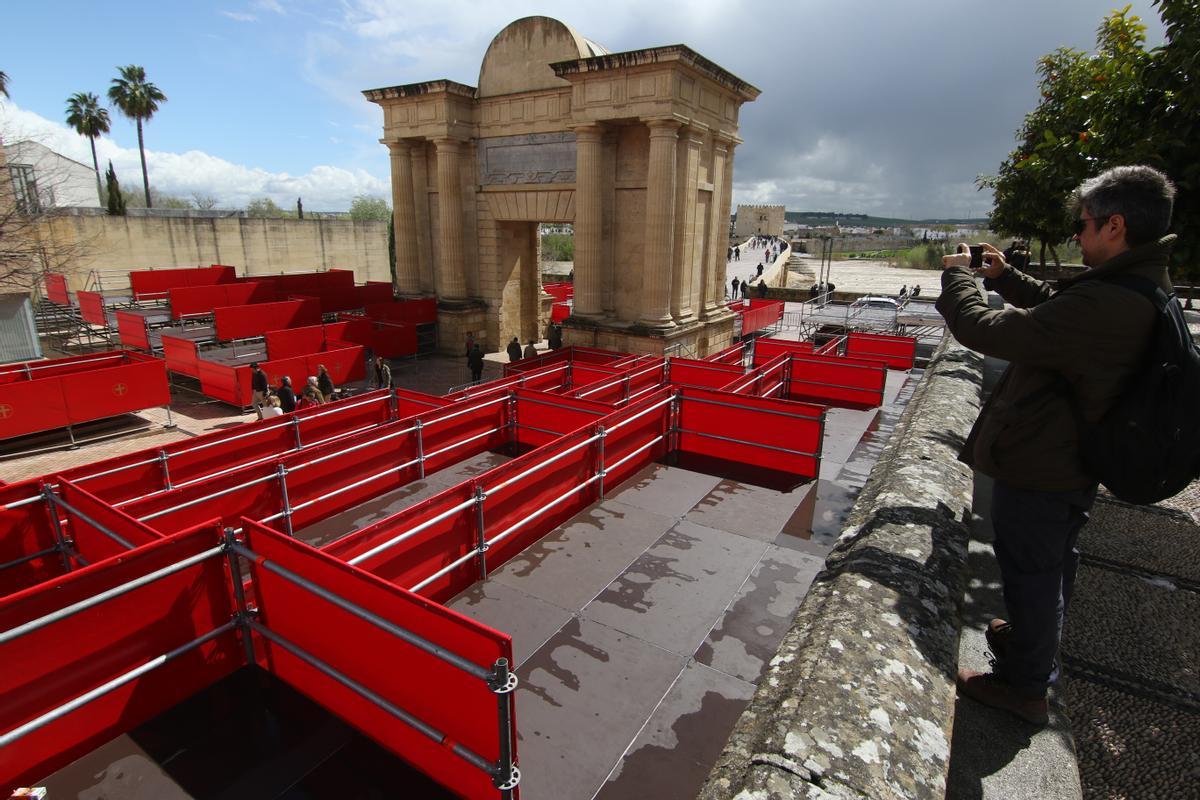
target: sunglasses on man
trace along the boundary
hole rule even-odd
[[[1079,235],[1083,233],[1087,226],[1087,222],[1096,222],[1098,227],[1106,223],[1110,218],[1110,216],[1096,217],[1089,218],[1083,217],[1073,220],[1071,227],[1074,235]]]

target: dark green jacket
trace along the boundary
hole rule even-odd
[[[1091,487],[1095,481],[1080,464],[1075,418],[1059,375],[1067,381],[1089,423],[1101,419],[1140,363],[1156,316],[1153,307],[1134,291],[1095,278],[1110,274],[1135,274],[1155,281],[1171,292],[1166,266],[1174,235],[1127,251],[1098,266],[1059,284],[1058,290],[1009,266],[996,280],[985,280],[985,286],[998,292],[1008,304],[1002,311],[990,308],[980,294],[968,268],[952,268],[942,271],[942,293],[936,304],[954,338],[970,349],[1011,362],[979,415],[959,458],[983,473],[1021,488],[1045,491],[1066,491]]]

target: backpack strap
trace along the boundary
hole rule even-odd
[[[1097,276],[1092,279],[1120,286],[1144,296],[1159,312],[1164,310],[1175,294],[1167,295],[1155,281],[1142,276],[1124,273],[1118,273],[1113,275]]]

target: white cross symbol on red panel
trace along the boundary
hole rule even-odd
[[[127,391],[127,386],[122,383],[114,384],[112,391],[114,395],[120,396],[124,395]]]
[[[11,416],[13,412],[12,406],[5,404],[0,404],[0,419],[5,419]]]

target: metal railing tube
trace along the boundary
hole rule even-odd
[[[27,505],[43,501],[46,499],[40,494],[5,504],[4,509],[10,510]]]
[[[741,409],[747,409],[747,406],[685,395],[681,398],[683,402],[692,403],[697,403]],[[754,411],[792,418],[817,420],[820,415],[815,415],[793,413],[765,408],[753,408]]]
[[[415,423],[416,435],[417,459],[419,471],[419,480],[425,480],[425,462],[423,432],[423,422],[418,418]]]
[[[0,571],[49,555],[59,552],[59,546],[54,546],[4,563],[0,563]]]
[[[643,389],[633,393],[628,397],[626,403],[640,396],[661,388],[662,388],[661,384],[655,384],[657,385],[652,385]]]
[[[597,475],[599,479],[599,499],[603,500],[605,496],[605,477],[606,473],[605,464],[605,438],[607,434],[604,426],[599,424],[597,437],[598,439],[598,462]]]
[[[89,475],[71,479],[73,483],[77,484],[86,481],[120,472],[137,467],[153,464],[159,459],[155,458],[136,462]]]
[[[512,762],[512,694],[517,685],[516,676],[510,672],[508,659],[499,657],[493,667],[494,678],[490,686],[497,697],[498,737],[499,746],[498,759],[493,772],[493,785],[502,792],[505,798],[511,797],[511,791],[520,784],[520,771]]]
[[[0,749],[93,701],[184,654],[235,628],[236,622],[230,621],[190,642],[165,653],[91,690],[0,736]]]
[[[502,431],[502,428],[497,427],[467,438],[426,454],[425,458],[431,458],[475,441],[482,438],[493,435]]]
[[[292,507],[293,512],[301,510],[309,506],[335,496],[349,490],[360,486],[387,475],[418,464],[417,460],[413,459],[398,465],[338,488],[306,501],[300,503]]]
[[[545,460],[540,462],[492,487],[485,492],[488,494],[493,494],[556,462],[577,451],[586,447],[600,438],[602,434],[598,433]]]
[[[543,505],[533,512],[515,523],[487,542],[489,547],[494,545],[506,538],[519,528],[536,519],[573,495],[585,489],[601,477],[597,474],[565,492],[554,499]]]
[[[293,415],[291,422],[293,429],[295,440],[295,450],[303,449],[303,445],[301,440],[300,425],[300,418]]]
[[[350,565],[356,565],[373,556],[385,551],[411,537],[425,530],[474,504],[474,497],[443,512],[391,539],[347,561]]]
[[[442,416],[426,420],[424,425],[429,426],[471,413],[480,409],[503,402],[507,402],[509,397],[505,396],[500,398],[494,399],[469,408],[458,411]],[[496,389],[501,387],[492,387]]]
[[[490,678],[491,672],[469,660],[450,651],[337,595],[282,566],[260,556],[242,544],[236,542],[230,546],[242,558],[273,573],[362,620],[367,622],[421,650],[475,677],[485,681]]]
[[[173,488],[170,475],[168,460],[168,454],[164,448],[160,448],[158,459],[161,467],[164,490],[170,490]]]
[[[620,420],[608,428],[610,433],[640,418],[649,414],[665,405],[674,402],[674,395],[672,395],[624,419]]]
[[[410,587],[409,591],[416,593],[431,583],[478,556],[479,552],[478,548],[473,548],[464,555],[440,569],[427,578],[415,585]]]
[[[488,548],[485,532],[484,502],[486,498],[486,494],[480,485],[476,483],[474,495],[476,514],[477,538],[476,552],[478,556],[480,580],[485,580],[487,576],[486,552]]]
[[[282,463],[277,466],[277,475],[281,491],[282,511],[285,521],[287,535],[294,538],[294,532],[292,520],[292,516],[293,510],[290,504],[286,478],[287,473],[287,469]]]
[[[716,434],[693,430],[685,429],[680,429],[679,433],[692,435],[760,448],[796,455],[808,457],[816,457],[816,453],[802,451],[766,444],[737,439]]]
[[[135,545],[96,521],[86,514],[78,510],[61,498],[49,491],[47,498],[51,505],[53,514],[57,519],[57,511],[52,509],[56,506],[60,506],[81,519],[117,543],[130,550],[135,549]]]
[[[418,429],[414,426],[373,438],[369,441],[334,452],[291,467],[291,471],[295,471],[333,459],[397,437],[411,433]]]
[[[250,618],[245,597],[244,584],[242,578],[239,556],[235,549],[237,542],[233,529],[226,527],[223,533],[223,539],[231,580],[234,590],[237,613],[236,617],[247,659],[247,666],[256,665],[256,656],[253,641],[248,623]]]
[[[199,504],[255,485],[277,479],[277,473],[272,473],[244,483],[207,495],[164,509],[152,513],[138,518],[138,521],[143,522]]]
[[[3,644],[104,602],[192,566],[204,560],[220,554],[224,551],[224,545],[219,545],[137,578],[23,624],[0,633],[0,644]]]
[[[256,621],[252,620],[248,623],[252,629],[264,638],[279,646],[300,660],[364,698],[437,743],[442,744],[447,740],[446,734],[396,706],[361,684],[355,681],[299,647],[271,631]],[[494,768],[491,763],[463,745],[456,743],[450,748],[454,753],[485,773],[492,775]]]
[[[372,397],[367,399],[343,403],[337,403],[335,408],[314,413],[305,416],[304,419],[309,420],[342,412],[367,404],[376,403],[385,398],[377,397]],[[427,405],[435,405],[428,403],[421,403]],[[422,402],[415,400],[413,402]]]
[[[519,400],[520,403],[526,403],[544,405],[552,407],[562,407],[558,404],[537,398],[526,396],[522,396]],[[578,411],[596,416],[605,416],[610,412],[606,412],[590,409],[573,409]]]

